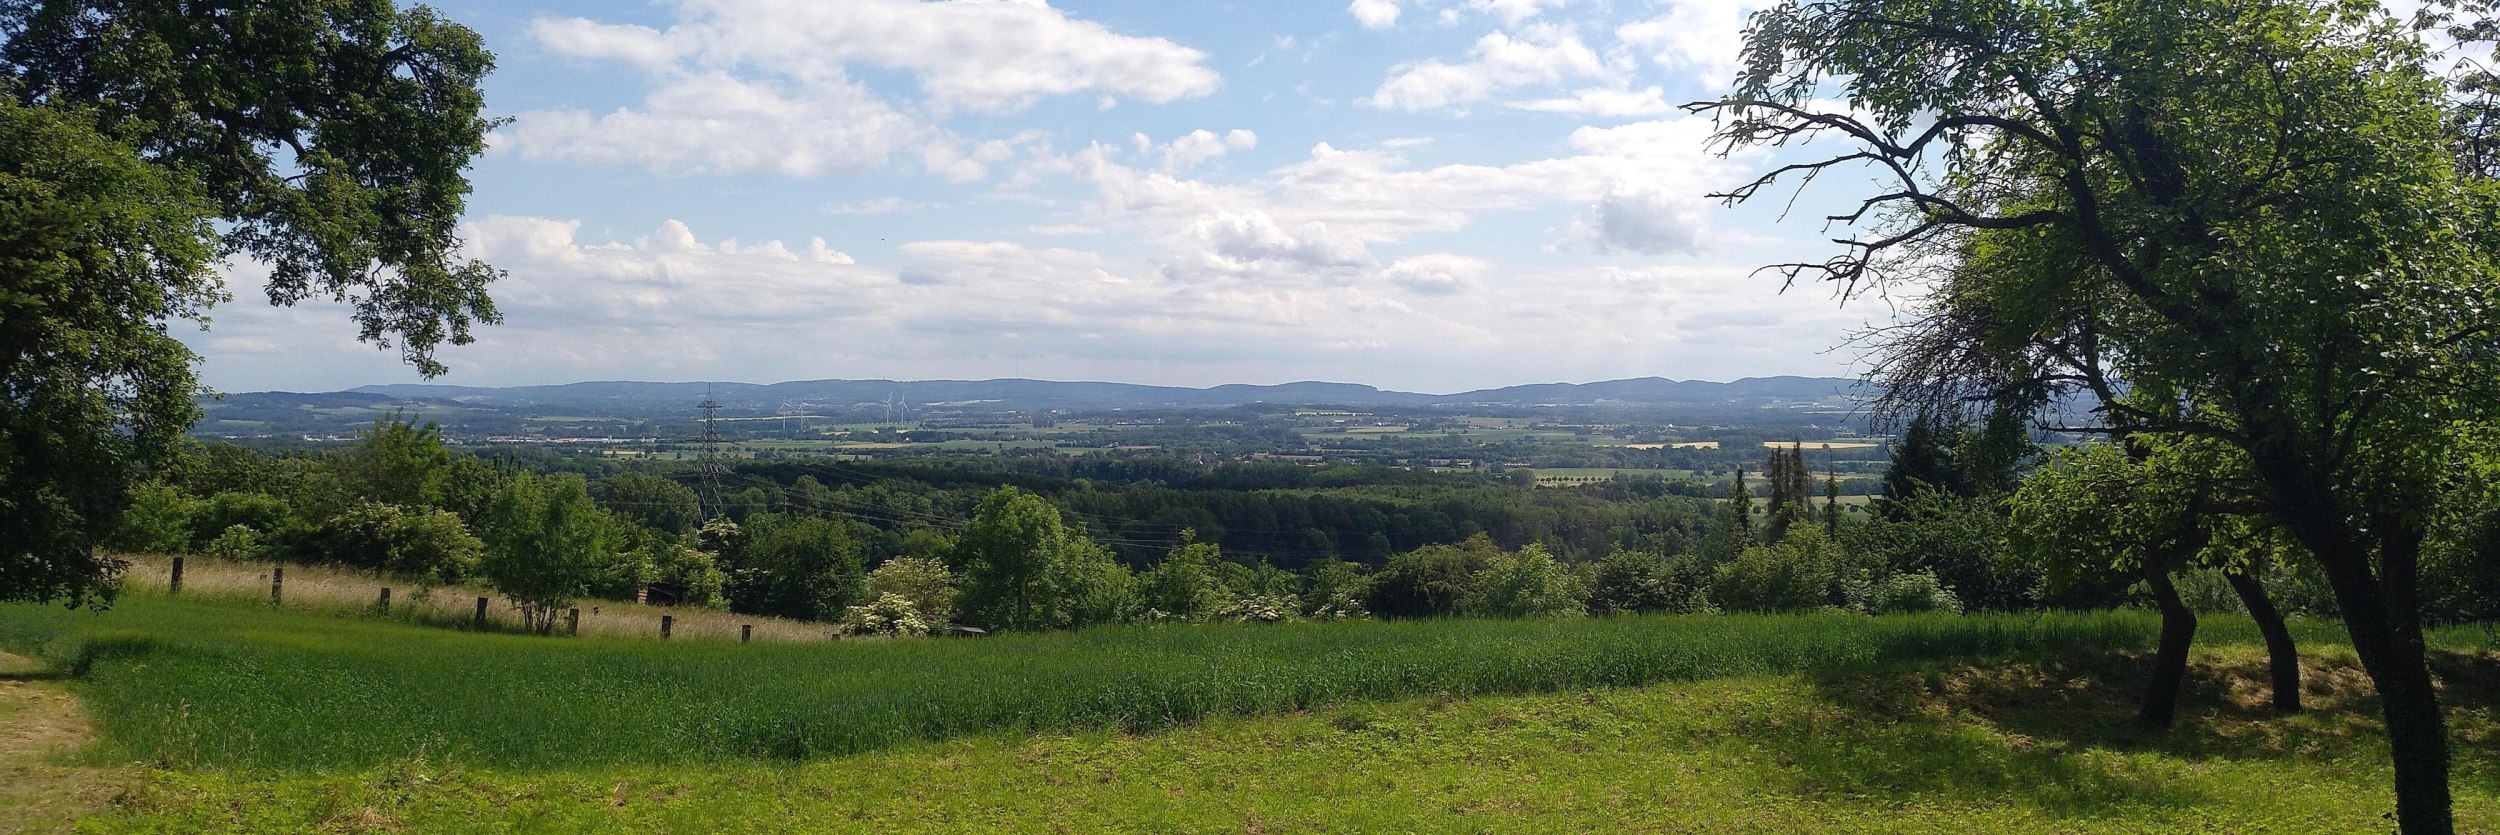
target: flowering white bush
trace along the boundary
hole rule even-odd
[[[930,634],[932,627],[912,601],[897,594],[884,593],[868,605],[847,607],[840,623],[846,633],[859,635],[920,636]]]
[[[1298,605],[1292,598],[1276,595],[1253,595],[1239,598],[1217,610],[1213,619],[1220,621],[1275,623],[1296,619]]]

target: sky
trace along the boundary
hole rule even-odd
[[[1732,76],[1746,4],[1716,0],[1373,0],[1298,2],[919,0],[435,0],[442,13],[482,33],[499,66],[485,84],[490,115],[506,120],[472,170],[466,251],[509,273],[491,290],[505,320],[438,354],[453,370],[435,383],[502,386],[614,379],[767,382],[821,378],[1102,380],[1192,386],[1324,379],[1435,393],[1532,382],[1853,374],[1849,336],[1894,314],[1884,299],[1839,300],[1828,290],[1752,273],[1761,264],[1831,253],[1816,193],[1782,219],[1783,200],[1729,209],[1704,195],[1757,175],[1774,157],[1710,152],[1710,122],[1675,106],[1719,94]],[[203,381],[221,391],[317,391],[422,379],[390,350],[360,343],[342,305],[317,302],[281,309],[263,304],[254,265],[234,264],[208,331],[180,333],[203,357]]]

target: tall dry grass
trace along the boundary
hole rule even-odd
[[[365,615],[441,627],[474,628],[475,600],[488,597],[487,630],[514,632],[524,631],[520,610],[508,598],[484,588],[459,584],[426,589],[409,579],[332,567],[235,561],[199,555],[186,555],[181,597],[269,603],[273,568],[284,568],[280,608],[337,615]],[[674,607],[585,598],[577,604],[581,612],[579,637],[612,639],[659,638],[662,616],[673,616],[672,640],[739,641],[741,626],[752,625],[754,641],[799,642],[823,641],[837,637],[832,625],[764,616],[740,615],[699,607]],[[124,583],[125,593],[156,595],[170,594],[171,555],[132,555]],[[392,589],[387,614],[377,604],[381,588]]]

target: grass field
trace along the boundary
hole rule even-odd
[[[2245,623],[2210,618],[2180,732],[2150,735],[2126,722],[2150,620],[2138,614],[1995,618],[1654,618],[1529,622],[1464,621],[1140,628],[992,639],[761,645],[538,639],[140,593],[104,615],[0,606],[0,645],[60,669],[97,724],[91,745],[64,761],[115,787],[82,827],[96,831],[1563,831],[2306,832],[2370,830],[2387,804],[2383,755],[2356,667],[2325,626],[2306,626],[2313,712],[2284,718],[2262,712],[2262,658]],[[2443,656],[2459,741],[2459,809],[2468,831],[2490,832],[2500,810],[2500,728],[2491,711],[2500,665],[2476,631],[2441,633]]]

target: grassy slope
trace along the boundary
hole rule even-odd
[[[2124,722],[2140,667],[2107,648],[2141,640],[2142,619],[1908,621],[1693,619],[1526,623],[1363,624],[1291,628],[1134,630],[984,641],[755,647],[479,635],[138,596],[105,617],[0,607],[0,646],[46,646],[55,660],[91,662],[74,687],[100,715],[107,740],[89,761],[155,760],[161,767],[118,778],[126,797],[87,827],[104,831],[914,830],[1371,831],[2371,831],[2388,803],[2380,745],[2350,656],[2312,639],[2314,713],[2285,719],[2260,712],[2260,661],[2241,624],[2215,623],[2181,732],[2141,735]],[[2492,832],[2500,811],[2500,739],[2492,712],[2497,661],[2457,657],[2449,672],[2460,746],[2460,812],[2470,831]],[[774,744],[813,735],[863,753],[790,761]],[[1157,728],[1206,716],[1188,727],[1141,735],[1111,729]],[[1665,686],[1583,689],[1652,680],[1688,682]],[[723,741],[763,740],[746,753]]]

